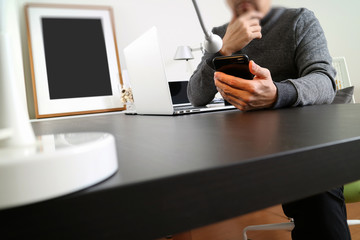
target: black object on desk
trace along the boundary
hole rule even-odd
[[[360,143],[360,104],[349,104],[345,105],[327,105],[243,113],[239,111],[219,112],[174,117],[164,116],[128,116],[120,113],[107,115],[32,123],[36,134],[87,131],[112,132],[116,138],[119,163],[119,171],[111,178],[98,185],[77,193],[51,200],[26,206],[0,211],[1,239],[13,238],[74,239],[153,239],[213,223],[277,204],[303,198],[360,178],[360,153],[359,149]]]

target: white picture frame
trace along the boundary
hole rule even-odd
[[[117,45],[115,36],[113,14],[111,7],[97,6],[35,4],[27,4],[25,9],[33,91],[36,118],[41,118],[124,110],[125,107],[121,100],[122,79]]]

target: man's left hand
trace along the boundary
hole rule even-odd
[[[277,97],[277,89],[275,85],[272,80],[271,74],[269,70],[261,67],[253,62],[255,61],[250,61],[249,66],[250,72],[255,76],[252,80],[248,80],[236,77],[220,72],[215,72],[214,77],[215,84],[222,97],[230,103],[240,110],[245,111],[268,108],[272,107],[276,101]]]

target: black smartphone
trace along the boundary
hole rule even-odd
[[[249,67],[249,57],[245,54],[238,54],[240,55],[224,56],[215,57],[212,62],[214,67],[216,71],[218,71],[234,76],[249,80],[252,80],[255,76],[250,72]]]
[[[219,71],[227,74],[249,80],[252,80],[255,76],[250,72],[249,67],[249,57],[245,54],[239,54],[237,55],[227,56],[223,56],[215,57],[212,62],[214,67],[216,71]],[[224,104],[227,105],[231,105],[230,103],[225,100],[224,99]]]

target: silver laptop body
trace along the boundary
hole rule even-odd
[[[165,67],[163,62],[157,34],[157,29],[153,27],[125,48],[124,52],[128,74],[133,94],[136,111],[137,114],[166,115],[186,114],[207,111],[214,111],[219,110],[234,109],[234,106],[226,106],[222,103],[210,104],[203,107],[194,107],[189,104],[184,104],[174,107],[172,100],[168,82],[166,76]]]

